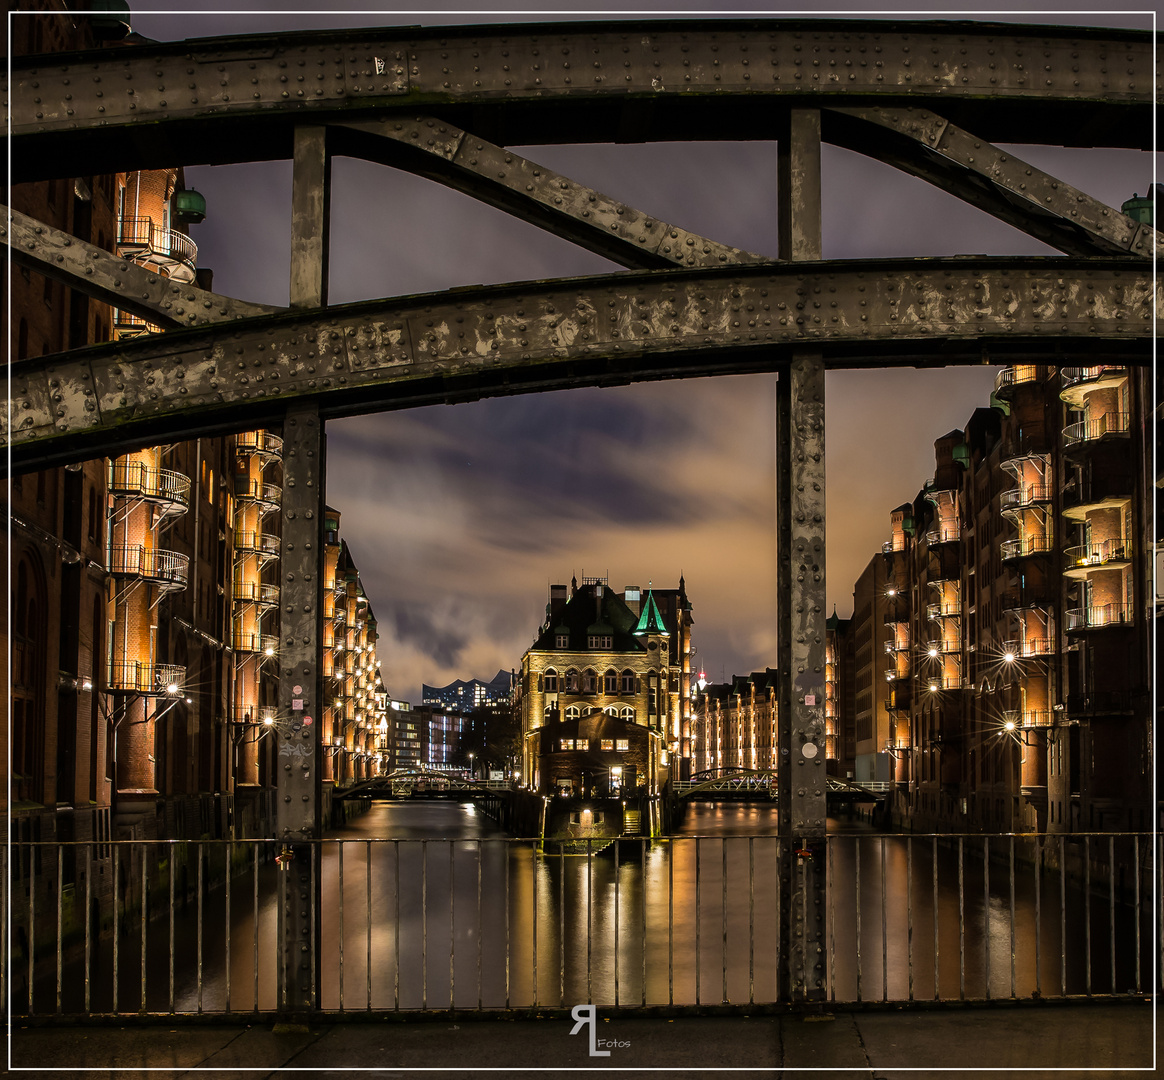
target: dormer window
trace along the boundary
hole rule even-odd
[[[568,633],[557,633],[555,636],[555,648],[569,648],[569,637]]]
[[[604,649],[608,650],[612,648],[612,635],[588,635],[588,649]]]

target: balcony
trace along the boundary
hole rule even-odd
[[[177,591],[186,588],[189,569],[189,556],[183,553],[135,545],[116,545],[111,548],[109,570],[114,575],[147,581],[158,586],[165,592]]]
[[[334,615],[334,621],[336,625],[345,626],[348,624],[348,619],[346,607],[337,604]]]
[[[1109,510],[1125,506],[1133,496],[1134,486],[1130,468],[1097,468],[1098,463],[1093,462],[1092,467],[1066,485],[1063,490],[1063,516],[1070,521],[1083,522],[1089,513],[1099,510]]]
[[[891,690],[885,701],[885,707],[888,712],[901,712],[908,711],[911,701],[910,688],[908,684],[900,683]]]
[[[925,690],[931,692],[960,690],[971,688],[965,684],[961,675],[933,677],[923,678],[922,683]]]
[[[276,606],[279,601],[279,585],[253,581],[246,581],[234,580],[233,585],[233,595],[235,600],[246,603],[256,603],[262,606]]]
[[[960,600],[954,600],[943,603],[927,604],[927,620],[936,621],[943,618],[951,618],[960,617],[962,613],[962,605]]]
[[[926,538],[927,544],[931,547],[941,544],[957,542],[961,539],[961,527],[959,523],[948,523],[927,531]]]
[[[232,712],[232,719],[234,723],[252,725],[261,724],[265,726],[273,725],[277,718],[277,707],[272,705],[236,704]]]
[[[1107,412],[1094,419],[1090,419],[1069,425],[1063,429],[1064,449],[1077,451],[1089,448],[1089,444],[1096,443],[1108,438],[1124,438],[1130,436],[1130,413]]]
[[[1081,578],[1096,570],[1122,567],[1130,562],[1132,547],[1131,539],[1116,537],[1097,543],[1070,547],[1064,550],[1064,572],[1068,577]]]
[[[195,277],[194,264],[197,258],[197,244],[184,233],[157,225],[147,216],[121,219],[117,243],[119,254],[143,265],[148,265],[172,280],[185,283],[192,282]]]
[[[161,332],[161,327],[151,323],[141,317],[121,309],[114,309],[113,326],[116,340],[123,340]]]
[[[1066,710],[1071,719],[1088,716],[1105,715],[1123,715],[1133,712],[1131,693],[1124,691],[1101,691],[1067,695]]]
[[[1005,561],[1046,554],[1053,550],[1053,538],[1046,536],[1031,536],[1004,541],[1000,546],[1001,559]]]
[[[883,554],[891,554],[895,552],[902,552],[906,549],[905,538],[904,534],[898,534],[889,540],[882,543],[882,550]]]
[[[278,557],[280,550],[280,537],[268,533],[248,532],[235,532],[234,537],[236,550],[245,553],[254,553],[266,559]]]
[[[236,651],[271,656],[276,655],[279,642],[277,635],[255,633],[235,633],[234,638],[234,647]]]
[[[1031,609],[1048,610],[1054,606],[1055,600],[1049,588],[1044,587],[1028,586],[1023,588],[1006,591],[999,596],[1001,610],[1008,611]]]
[[[268,431],[260,429],[236,434],[236,452],[241,455],[256,454],[272,460],[281,459],[283,454],[283,439]]]
[[[1000,497],[1000,510],[1004,511],[1051,503],[1053,499],[1053,490],[1051,486],[1043,484],[1035,484],[1012,489],[1003,492]]]
[[[1134,621],[1133,604],[1105,604],[1069,610],[1065,613],[1065,628],[1068,633],[1074,633],[1113,628],[1130,628]]]
[[[116,693],[134,693],[152,697],[176,697],[182,693],[186,676],[185,667],[175,665],[116,660],[111,662],[108,691]]]
[[[110,463],[109,490],[111,494],[125,498],[140,498],[159,506],[165,515],[185,513],[188,509],[191,482],[189,477],[176,471],[151,467],[137,459],[116,459]]]
[[[1031,729],[1044,728],[1053,726],[1055,719],[1055,713],[1051,710],[1024,710],[1019,717],[1019,724],[1024,729]]]
[[[1019,641],[1010,641],[1003,644],[1004,657],[1011,656],[1020,659],[1026,659],[1050,656],[1054,653],[1054,639],[1029,637]]]
[[[276,510],[280,507],[282,491],[280,486],[240,477],[236,477],[234,491],[237,501],[253,503],[263,510]]]
[[[1038,383],[1042,369],[1035,365],[1023,365],[1004,368],[996,377],[995,388],[995,394],[1005,400],[1009,400],[1018,386]]]
[[[1081,408],[1085,396],[1097,390],[1113,389],[1121,385],[1127,377],[1127,368],[1121,365],[1100,365],[1091,367],[1061,368],[1062,386],[1060,392],[1060,399],[1077,408]]]

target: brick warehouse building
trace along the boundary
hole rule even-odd
[[[274,739],[279,635],[278,582],[282,441],[274,432],[259,430],[222,438],[193,440],[13,477],[9,488],[11,617],[4,630],[13,661],[3,703],[13,720],[2,750],[12,779],[11,834],[15,840],[95,842],[93,848],[62,848],[61,893],[67,931],[85,925],[78,898],[91,889],[94,924],[112,925],[114,892],[120,912],[140,898],[141,863],[122,861],[115,889],[109,839],[270,836],[274,809]],[[164,169],[14,186],[12,208],[173,280],[210,284],[187,230],[206,210],[200,196],[185,189],[181,170]],[[325,662],[331,681],[322,731],[329,741],[322,813],[327,820],[331,788],[379,773],[389,758],[386,699],[376,656],[375,620],[334,515],[323,523],[331,613]],[[11,271],[12,321],[5,328],[13,360],[157,330],[141,319],[92,300],[28,269]],[[90,47],[98,42],[90,19],[55,13],[14,19],[11,47],[18,53]],[[18,856],[12,902],[19,909],[34,888],[33,862]],[[45,865],[35,878],[39,904],[57,901],[57,867]]]

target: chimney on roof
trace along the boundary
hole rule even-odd
[[[636,617],[640,614],[641,608],[641,591],[638,586],[629,585],[624,588],[624,601],[626,605]]]
[[[549,619],[552,625],[568,602],[567,589],[566,585],[551,585],[550,594]]]

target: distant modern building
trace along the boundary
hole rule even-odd
[[[690,698],[691,608],[682,578],[677,591],[658,594],[628,586],[621,594],[609,588],[606,578],[584,578],[582,585],[552,585],[546,620],[523,658],[517,698],[523,732],[522,781],[545,794],[558,792],[598,797],[657,792],[674,768],[686,775],[690,764],[679,752],[689,738]]]
[[[469,680],[457,680],[439,688],[423,683],[422,690],[423,704],[442,706],[447,709],[469,713],[475,708],[506,704],[510,703],[514,674],[502,669],[488,682],[475,679]]]

